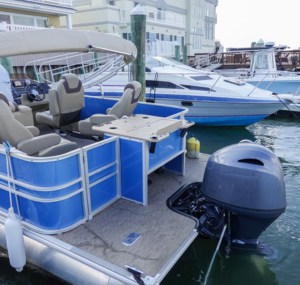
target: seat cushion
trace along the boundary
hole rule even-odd
[[[55,118],[51,115],[49,110],[47,111],[41,112],[37,112],[36,115],[36,119],[37,123],[43,125],[47,125],[55,128],[59,126],[58,122],[57,122],[56,118]]]

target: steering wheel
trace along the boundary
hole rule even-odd
[[[26,86],[25,91],[29,100],[32,101],[40,101],[44,100],[46,95],[45,94],[44,90],[39,84],[35,83],[30,83],[30,84]]]

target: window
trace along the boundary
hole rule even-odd
[[[214,38],[214,22],[206,20],[205,23],[205,39],[213,40]]]
[[[216,18],[216,6],[213,4],[205,2],[205,16],[209,17]]]
[[[196,86],[192,85],[183,85],[182,83],[182,86],[188,89],[192,90],[203,91],[207,91],[205,92],[210,91],[215,92],[215,91],[207,87]]]
[[[123,33],[122,35],[124,39],[128,39],[127,40],[131,41],[131,33]]]
[[[162,34],[162,40],[165,41],[172,41],[172,36],[170,35]]]
[[[150,42],[156,41],[157,38],[156,33],[147,32],[146,35],[146,39]]]
[[[37,18],[36,21],[36,25],[39,27],[47,27],[48,26],[48,22],[47,19],[43,18]]]
[[[113,0],[108,0],[108,5],[115,6],[115,1]]]
[[[0,14],[0,22],[7,22],[5,23],[10,24],[11,22],[10,17],[11,16],[7,15]]]
[[[202,76],[193,76],[189,77],[192,78],[194,80],[199,81],[204,80],[208,80],[213,79],[211,77],[204,75]]]
[[[151,89],[151,87],[162,88],[179,89],[183,89],[182,87],[173,83],[165,81],[148,80],[146,82],[146,87],[150,87]]]
[[[28,15],[16,14],[0,14],[0,24],[1,22],[5,22],[8,24],[18,25],[22,26],[41,27],[47,27],[48,21],[49,20],[45,17],[37,17]]]
[[[33,17],[31,17],[20,15],[13,15],[13,21],[15,25],[33,26],[35,26],[35,22]]]
[[[258,55],[256,59],[255,66],[254,68],[257,69],[268,69],[268,60],[267,55],[263,54],[264,55]]]
[[[201,36],[198,35],[194,35],[193,38],[193,49],[200,49],[201,47]]]

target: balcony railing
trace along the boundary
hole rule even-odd
[[[146,47],[146,52],[147,56],[159,56],[157,55],[168,57],[175,57],[175,46],[179,44],[178,43],[174,41],[161,41],[155,40],[157,41],[147,42]]]
[[[41,29],[45,29],[45,27],[32,26],[24,25],[7,24],[6,22],[1,22],[0,25],[0,31],[15,31],[32,30]]]
[[[73,0],[27,0],[24,2],[29,2],[45,4],[50,4],[59,6],[68,7],[73,7]]]
[[[185,16],[183,15],[179,15],[174,13],[166,12],[157,9],[155,10],[150,10],[146,8],[147,21],[152,22],[156,22],[162,24],[170,25],[178,27],[185,27]],[[121,10],[120,17],[120,21],[123,22],[129,22],[130,20],[130,14],[132,10]]]

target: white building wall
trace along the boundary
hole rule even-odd
[[[145,5],[147,17],[147,24],[146,29],[148,42],[158,42],[163,41],[165,46],[168,40],[173,47],[175,42],[182,46],[186,44],[188,56],[193,54],[203,52],[213,52],[215,48],[214,37],[214,26],[216,22],[216,16],[215,11],[218,0],[146,0],[140,1],[120,0],[116,1],[102,0],[74,0],[73,5],[79,11],[72,16],[73,28],[82,29],[97,30],[101,32],[115,33],[130,39],[131,28],[130,23],[130,13],[136,3],[140,2]],[[212,33],[212,38],[207,37],[207,30],[209,26],[207,22],[212,23],[213,32]]]

